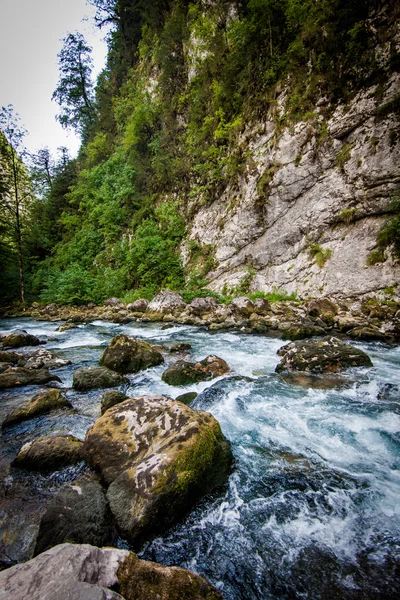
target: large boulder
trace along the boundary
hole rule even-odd
[[[332,301],[326,298],[317,299],[310,302],[307,307],[307,311],[308,315],[314,317],[318,317],[330,325],[339,311],[339,307]]]
[[[125,383],[129,383],[128,379],[120,374],[104,366],[99,367],[93,366],[91,367],[81,367],[74,371],[73,378],[73,387],[79,391],[85,391],[93,389],[114,387]]]
[[[68,400],[64,398],[59,389],[51,389],[53,390],[44,391],[38,394],[8,415],[6,417],[2,425],[4,427],[41,415],[46,414],[54,410],[64,408],[72,408],[72,406]]]
[[[222,434],[219,424],[209,413],[193,410],[184,404],[162,396],[141,396],[129,399],[108,410],[87,433],[84,448],[84,459],[100,473],[108,488],[107,496],[111,510],[121,530],[130,540],[145,539],[162,530],[180,518],[201,496],[224,482],[229,471],[232,458],[230,446]]]
[[[338,372],[353,367],[369,367],[373,366],[369,356],[364,352],[356,348],[350,344],[342,341],[334,337],[327,336],[325,337],[293,342],[279,349],[278,354],[282,359],[276,368],[276,372],[285,372],[300,371],[314,373],[321,373]]]
[[[9,388],[28,385],[42,385],[54,381],[61,382],[59,377],[51,373],[46,369],[29,369],[22,367],[11,367],[0,374],[0,389],[4,389]]]
[[[155,314],[159,315],[160,317],[165,315],[170,314],[175,316],[181,313],[187,306],[180,295],[176,292],[168,291],[164,291],[156,295],[149,304],[147,308],[146,313]]]
[[[113,540],[113,528],[110,523],[111,517],[104,491],[100,483],[94,477],[84,477],[72,483],[64,485],[50,501],[41,520],[34,553],[36,555],[58,544],[66,542],[100,545],[110,544]]]
[[[107,390],[103,395],[101,399],[101,414],[103,414],[110,408],[122,402],[127,399],[129,399],[127,395],[117,390]]]
[[[167,370],[163,374],[161,379],[170,385],[179,386],[209,380],[229,372],[230,368],[224,360],[214,355],[211,355],[196,363],[182,360],[176,362],[169,366]]]
[[[43,472],[56,470],[64,466],[77,463],[81,458],[81,453],[82,441],[70,435],[64,436],[45,436],[24,444],[18,453],[12,464],[15,467],[30,470]]]
[[[2,338],[3,347],[16,348],[27,346],[36,346],[40,344],[39,338],[33,335],[28,333],[24,330],[18,330],[9,334]]]
[[[64,543],[44,552],[28,562],[16,565],[0,573],[0,600],[124,600],[223,600],[219,592],[203,578],[184,569],[175,567],[167,567],[140,559],[132,552],[114,548],[100,548],[86,544],[74,544]]]
[[[125,334],[121,334],[114,337],[109,345],[104,352],[100,360],[100,365],[121,373],[135,373],[143,369],[162,364],[164,360],[160,352],[151,347],[147,342],[141,341]]]
[[[291,324],[288,328],[283,331],[282,338],[284,340],[300,340],[309,338],[314,337],[326,336],[326,330],[321,327],[311,324],[307,324],[298,323],[294,324]]]

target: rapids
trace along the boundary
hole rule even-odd
[[[73,371],[79,366],[96,364],[110,338],[121,332],[167,347],[179,341],[192,344],[191,356],[197,360],[214,353],[227,361],[233,372],[214,381],[177,388],[169,386],[160,380],[165,364],[131,376],[130,385],[120,389],[130,395],[162,393],[174,397],[189,390],[200,393],[191,406],[209,411],[218,419],[225,435],[231,441],[235,460],[233,472],[222,490],[207,497],[180,523],[160,537],[135,550],[143,557],[165,564],[182,566],[205,576],[220,589],[226,600],[243,600],[400,598],[400,347],[391,347],[378,343],[358,344],[372,359],[375,368],[349,371],[341,387],[307,388],[290,384],[274,372],[282,340],[231,332],[213,333],[192,326],[173,326],[164,330],[161,325],[135,323],[123,325],[98,321],[63,332],[56,332],[59,323],[37,322],[30,319],[13,319],[0,321],[0,330],[24,329],[47,340],[45,347],[72,361],[72,365],[53,371],[58,375],[75,410],[36,418],[3,431],[0,443],[0,461],[14,456],[23,443],[33,438],[51,433],[70,433],[83,439],[87,430],[99,415],[101,391],[78,393],[71,389]],[[25,399],[38,391],[36,387],[0,391],[0,419]],[[83,466],[48,477],[36,478],[36,485],[54,487],[75,476]],[[123,540],[119,540],[120,547],[129,547]],[[168,361],[176,360],[176,355],[168,355]]]

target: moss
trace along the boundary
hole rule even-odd
[[[370,141],[370,144],[371,152],[374,156],[376,154],[376,150],[377,146],[378,145],[380,140],[376,137],[372,137]]]
[[[353,143],[347,143],[342,145],[342,147],[340,151],[336,156],[336,165],[339,170],[343,172],[344,172],[344,167],[351,157],[351,152],[355,144]]]
[[[400,111],[400,94],[397,94],[396,96],[384,104],[378,107],[376,112],[376,116],[378,121],[382,120],[388,115],[393,112],[399,115]]]
[[[351,208],[345,208],[337,217],[337,222],[342,222],[348,224],[349,224],[354,221],[356,216],[357,211],[355,208],[349,209]]]
[[[330,249],[323,249],[318,243],[313,243],[309,245],[308,251],[310,259],[314,259],[315,263],[321,268],[324,266],[327,261],[331,256],[332,252]]]
[[[370,252],[369,256],[367,258],[367,262],[366,260],[367,265],[371,266],[385,261],[386,257],[385,253],[383,249],[378,248]]]

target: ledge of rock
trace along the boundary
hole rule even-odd
[[[73,378],[73,387],[79,391],[85,391],[93,389],[114,387],[125,383],[129,383],[129,380],[121,374],[103,366],[99,367],[93,366],[91,367],[81,367],[74,371]]]
[[[209,380],[229,372],[230,368],[224,360],[214,355],[211,355],[196,363],[180,360],[169,366],[167,370],[163,373],[162,378],[167,384],[175,386],[180,386],[203,381]]]
[[[137,340],[129,335],[121,334],[114,337],[111,342],[104,352],[100,360],[100,365],[121,373],[135,373],[143,369],[161,364],[165,361],[160,353],[154,349],[146,342]]]
[[[47,369],[29,369],[22,367],[9,367],[7,370],[0,374],[0,389],[4,389],[9,388],[28,385],[42,385],[54,381],[61,382],[60,378],[55,375],[50,373]]]
[[[109,409],[87,433],[83,451],[85,460],[99,472],[109,488],[107,494],[111,510],[123,534],[132,540],[149,538],[180,518],[200,497],[225,481],[230,468],[232,457],[230,446],[221,431],[219,424],[209,413],[193,410],[180,402],[161,396],[142,396],[130,399]]]
[[[178,567],[166,567],[139,559],[134,553],[114,548],[100,548],[86,544],[81,545],[65,543],[54,547],[25,563],[16,565],[0,573],[0,598],[16,600],[24,600],[28,598],[44,600],[122,600],[222,600],[221,594],[203,578]]]
[[[45,414],[57,409],[64,408],[72,408],[71,403],[62,396],[61,392],[57,388],[39,393],[30,400],[6,416],[2,426],[5,427],[40,415]]]
[[[48,436],[36,439],[23,445],[13,462],[12,465],[19,468],[44,472],[47,471],[53,471],[67,465],[74,464],[81,459],[81,449],[83,442],[71,435],[65,436]]]
[[[277,373],[284,372],[300,371],[314,373],[321,373],[338,372],[353,367],[369,367],[373,366],[369,356],[364,352],[356,348],[350,344],[342,341],[334,337],[326,336],[326,337],[293,342],[284,346],[278,350],[278,355],[282,357],[280,362],[275,369]]]
[[[111,517],[104,491],[101,485],[95,478],[84,477],[71,484],[64,485],[50,501],[41,520],[34,554],[36,555],[58,544],[67,542],[103,545],[112,543],[114,531],[111,522]]]

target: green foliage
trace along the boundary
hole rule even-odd
[[[272,303],[287,301],[299,302],[296,292],[289,293],[285,290],[273,287],[271,292],[265,292],[259,291],[248,294],[248,297],[253,301],[260,298],[265,299]]]
[[[345,143],[342,147],[338,154],[336,156],[336,165],[339,170],[343,172],[344,172],[344,167],[346,163],[350,160],[351,156],[351,152],[354,146],[354,143]]]
[[[400,94],[396,94],[391,100],[378,107],[376,112],[377,120],[382,120],[388,115],[393,112],[400,115]]]
[[[388,255],[386,249],[390,249],[393,256],[396,260],[400,260],[400,199],[397,197],[392,200],[389,208],[391,215],[380,230],[377,237],[377,248],[370,253],[367,259],[367,265],[373,265],[385,261]]]
[[[308,252],[310,259],[313,259],[319,268],[322,268],[331,256],[332,252],[329,248],[324,250],[318,243],[311,243],[308,248]]]
[[[345,208],[337,217],[337,222],[342,222],[346,224],[349,224],[355,220],[357,209],[353,208]]]

